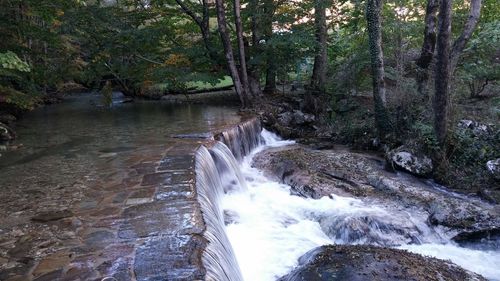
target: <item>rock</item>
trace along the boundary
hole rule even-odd
[[[267,176],[291,186],[291,194],[312,198],[334,195],[354,197],[361,199],[375,200],[380,204],[388,207],[405,206],[413,208],[428,218],[429,223],[448,227],[460,231],[476,231],[500,227],[500,209],[489,203],[476,198],[461,195],[446,191],[445,187],[438,186],[430,181],[424,181],[409,174],[397,174],[387,172],[384,168],[384,161],[376,156],[372,155],[353,152],[340,148],[333,150],[313,150],[300,145],[294,145],[285,147],[267,149],[255,155],[252,165],[261,170]],[[377,218],[367,217],[367,221],[372,220],[376,222]],[[398,227],[388,227],[397,233]],[[413,239],[409,236],[403,239]],[[329,228],[326,224],[323,228]]]
[[[65,218],[71,217],[73,216],[73,212],[69,210],[65,210],[51,211],[40,213],[31,218],[32,221],[39,222],[47,222],[59,220]]]
[[[492,125],[483,124],[472,120],[467,120],[463,119],[465,120],[460,120],[458,124],[458,128],[464,130],[471,130],[472,134],[476,136],[482,136],[491,134],[492,130]]]
[[[293,118],[292,113],[290,112],[284,112],[280,114],[279,114],[277,119],[278,123],[282,126],[291,126]]]
[[[291,186],[293,194],[313,198],[318,198],[332,194],[343,195],[363,195],[370,191],[373,187],[368,186],[365,173],[372,171],[377,164],[370,161],[363,161],[359,155],[345,152],[326,150],[313,150],[304,148],[303,146],[297,145],[266,150],[259,153],[254,157],[252,165],[262,170],[266,175]]]
[[[306,123],[305,118],[305,114],[302,112],[298,110],[294,110],[293,113],[293,118],[294,124],[298,125],[302,125]]]
[[[2,123],[0,123],[0,143],[3,142],[5,142],[12,141],[16,136],[13,130],[8,126]]]
[[[432,161],[429,157],[425,156],[418,156],[409,150],[403,147],[400,147],[388,153],[388,158],[393,165],[397,168],[415,175],[425,177],[430,175],[433,170],[433,166]]]
[[[419,242],[420,232],[419,228],[414,224],[408,214],[402,213],[391,217],[384,213],[371,212],[359,212],[356,214],[341,214],[333,216],[328,216],[320,220],[320,225],[323,231],[334,241],[340,241],[344,244],[359,244],[383,246],[394,246]]]
[[[357,280],[355,281],[382,280],[415,280],[419,281],[436,280],[486,280],[482,276],[469,272],[450,262],[422,256],[402,250],[358,245],[354,246],[350,245],[330,245],[319,247],[308,252],[299,259],[299,265],[290,273],[278,280],[281,281],[301,281],[305,280],[312,281]]]
[[[458,234],[451,239],[456,242],[461,246],[466,247],[477,247],[480,242],[482,248],[486,250],[500,250],[500,228],[493,228],[491,229],[487,229],[476,231],[465,231]]]
[[[500,158],[496,158],[498,159],[488,161],[486,164],[486,166],[488,170],[493,177],[498,180],[500,180]]]

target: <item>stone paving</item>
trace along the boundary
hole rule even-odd
[[[33,280],[101,280],[105,281],[120,280],[197,280],[205,278],[201,257],[206,241],[202,235],[205,226],[196,197],[194,166],[194,153],[202,141],[178,139],[162,146],[143,147],[115,155],[108,155],[107,165],[114,168],[87,177],[83,180],[77,180],[70,186],[53,190],[47,194],[36,190],[16,194],[15,190],[9,195],[1,194],[6,203],[1,209],[8,214],[0,218],[0,280],[10,281]],[[25,206],[20,208],[23,202],[31,202]]]

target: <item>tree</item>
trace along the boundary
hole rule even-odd
[[[202,16],[197,15],[183,0],[175,0],[177,4],[181,7],[182,11],[188,15],[196,24],[200,29],[203,40],[204,45],[207,51],[209,56],[214,62],[218,62],[216,50],[215,52],[210,41],[210,27],[209,22],[210,18],[209,9],[209,5],[208,0],[202,0]]]
[[[327,34],[326,11],[326,0],[314,0],[315,18],[315,35],[317,43],[316,48],[314,60],[313,70],[311,80],[311,91],[318,93],[324,93],[325,89],[326,78],[327,64],[328,59],[327,54]]]
[[[234,84],[236,92],[240,99],[240,101],[243,107],[247,107],[251,105],[251,100],[248,95],[248,93],[244,89],[236,65],[234,58],[233,50],[231,44],[229,33],[227,26],[224,3],[223,0],[216,0],[216,4],[218,27],[222,43],[224,48],[224,52],[228,68]]]
[[[384,75],[384,67],[382,46],[381,33],[381,26],[380,15],[382,4],[381,0],[367,0],[366,11],[366,15],[368,31],[372,77],[372,81],[375,116],[375,121],[379,137],[383,141],[386,137],[390,128],[390,124],[386,101],[386,95]]]
[[[249,96],[251,94],[249,84],[249,80],[247,70],[245,46],[243,35],[243,28],[241,18],[241,5],[240,0],[234,0],[233,6],[234,8],[235,22],[239,56],[240,68],[241,81],[243,90],[245,96]],[[251,102],[250,100],[246,102]]]
[[[420,95],[426,99],[429,97],[428,88],[428,82],[430,73],[430,69],[429,69],[433,59],[436,42],[436,35],[437,13],[439,5],[439,0],[428,0],[427,2],[425,18],[424,40],[422,46],[421,53],[416,63],[419,68],[417,72],[416,80],[417,84],[417,88]]]
[[[450,74],[453,74],[461,54],[465,48],[473,33],[479,20],[481,10],[481,6],[482,0],[471,0],[470,5],[470,11],[462,32],[458,38],[454,42],[450,52]]]
[[[277,6],[274,0],[265,0],[263,4],[263,11],[264,17],[262,22],[262,26],[264,37],[267,42],[267,57],[266,63],[267,62],[265,82],[264,92],[268,94],[276,92],[276,82],[277,68],[274,57],[274,53],[273,46],[268,44],[271,39],[273,35],[273,17],[275,13]]]
[[[447,135],[448,109],[448,98],[450,74],[450,40],[451,26],[452,0],[441,0],[441,4],[439,10],[439,17],[437,41],[436,68],[435,71],[435,92],[433,105],[434,107],[434,129],[437,141],[443,149],[446,143]]]

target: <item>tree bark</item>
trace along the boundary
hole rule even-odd
[[[436,33],[437,13],[439,5],[439,0],[428,0],[426,8],[425,22],[424,37],[424,41],[422,47],[420,56],[417,60],[416,63],[418,67],[416,80],[419,94],[427,100],[429,96],[428,82],[430,73],[430,66],[432,62],[434,56],[434,52],[436,43]]]
[[[267,95],[276,92],[276,81],[277,69],[275,61],[273,48],[268,45],[267,50],[267,63],[265,84],[264,91]],[[263,28],[263,33],[267,41],[271,38],[273,34],[272,21],[275,11],[276,7],[274,1],[270,0],[265,0],[263,7],[264,18],[262,22]]]
[[[442,148],[445,146],[447,137],[448,105],[448,93],[450,74],[450,42],[451,24],[452,0],[441,0],[441,4],[439,10],[439,18],[437,42],[437,57],[435,73],[435,92],[433,105],[434,107],[434,129],[437,141]]]
[[[237,39],[239,56],[240,66],[240,70],[242,86],[246,96],[248,96],[252,93],[250,91],[246,60],[245,45],[243,35],[243,28],[241,18],[241,5],[240,0],[234,0],[234,8],[235,22]]]
[[[482,0],[471,0],[469,15],[462,32],[460,36],[456,39],[451,50],[450,55],[450,74],[453,74],[457,64],[460,56],[473,33],[476,27],[480,17],[481,7]]]
[[[373,92],[375,116],[375,121],[380,140],[384,140],[390,131],[390,125],[389,116],[386,103],[386,93],[384,75],[384,69],[382,45],[381,34],[381,27],[380,14],[382,6],[381,0],[367,0],[366,12],[366,16],[368,27],[369,44],[370,52],[372,75]]]
[[[227,27],[227,23],[225,13],[225,9],[223,0],[216,0],[216,7],[217,13],[218,27],[221,38],[223,44],[225,56],[229,71],[233,81],[236,92],[240,99],[242,107],[246,107],[250,105],[250,100],[243,89],[239,74],[235,62],[233,52]]]
[[[261,19],[259,10],[259,0],[249,0],[249,7],[251,15],[252,48],[248,47],[249,53],[248,51],[247,55],[250,59],[252,54],[258,54],[262,53],[259,41],[261,40],[260,23]],[[262,91],[260,85],[260,74],[261,74],[259,65],[254,64],[249,66],[248,70],[249,82],[249,87],[251,92],[254,97],[258,97],[262,96]]]
[[[315,26],[316,48],[316,52],[315,56],[314,61],[313,71],[311,79],[311,90],[315,93],[323,94],[325,90],[326,77],[327,63],[327,34],[326,11],[326,4],[324,0],[315,0]]]

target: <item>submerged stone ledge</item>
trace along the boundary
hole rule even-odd
[[[0,234],[0,280],[12,281],[21,280],[205,280],[207,271],[203,259],[207,245],[205,218],[199,201],[196,178],[196,154],[202,145],[209,147],[227,131],[235,130],[241,133],[242,128],[251,127],[260,132],[260,122],[254,118],[248,118],[240,124],[222,129],[206,139],[194,138],[175,139],[165,145],[140,148],[125,152],[125,156],[112,160],[117,169],[114,173],[90,176],[87,180],[77,184],[43,210],[35,209],[21,215],[9,214],[3,220],[4,225]],[[244,140],[238,148],[240,155],[249,149],[248,142]]]

